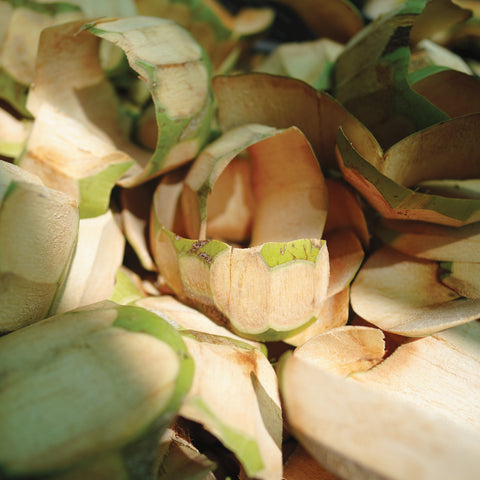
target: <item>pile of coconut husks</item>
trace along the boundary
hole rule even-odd
[[[463,0],[301,0],[297,1],[135,0],[87,1],[1,0],[0,13],[0,479],[111,480],[308,480],[317,479],[476,480],[480,479],[480,2]]]

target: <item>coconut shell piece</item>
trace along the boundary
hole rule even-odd
[[[317,336],[281,359],[279,371],[279,382],[288,427],[306,450],[321,464],[344,479],[372,478],[404,479],[414,474],[419,479],[446,479],[458,476],[474,480],[480,472],[477,454],[480,444],[480,431],[478,427],[478,341],[478,322],[473,322],[424,338],[409,342],[399,347],[384,360],[382,331],[368,327],[341,327]]]
[[[375,251],[364,264],[351,286],[351,304],[354,311],[365,320],[383,330],[407,336],[423,336],[472,321],[480,317],[480,302],[476,299],[462,298],[451,289],[445,286],[439,279],[440,269],[436,262],[411,257],[385,246]]]
[[[154,199],[151,229],[152,252],[160,272],[178,296],[217,317],[237,333],[248,338],[276,340],[292,334],[316,318],[316,313],[326,295],[329,271],[328,252],[325,243],[321,238],[326,214],[326,191],[323,176],[310,146],[300,131],[293,127],[284,131],[259,125],[246,125],[226,133],[203,151],[187,174],[182,195],[182,214],[186,228],[193,238],[184,238],[166,228],[162,223],[163,218],[171,222],[176,213],[162,213],[160,201]],[[246,248],[237,247],[216,239],[204,238],[208,227],[207,197],[228,163],[246,149],[251,158],[253,190],[256,203],[256,214],[250,246]],[[163,195],[166,187],[159,185],[158,195]],[[290,161],[293,155],[296,159],[294,169]],[[176,210],[177,203],[173,200],[169,205]],[[287,291],[285,285],[292,285]]]

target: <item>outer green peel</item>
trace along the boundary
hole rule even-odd
[[[109,165],[99,173],[95,175],[81,178],[78,182],[80,194],[79,208],[80,218],[88,218],[95,217],[104,213],[108,208],[110,200],[110,193],[117,180],[133,165],[133,161],[118,163]]]
[[[302,239],[286,243],[276,242],[270,242],[265,244],[260,250],[260,254],[264,259],[268,266],[272,269],[290,262],[304,260],[314,264],[320,251],[321,247],[314,245],[312,241],[307,239]],[[322,241],[322,247],[327,242]]]

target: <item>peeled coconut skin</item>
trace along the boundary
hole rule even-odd
[[[44,186],[38,177],[27,173],[18,167],[2,161],[0,168],[0,301],[2,307],[0,314],[0,333],[7,333],[35,322],[47,316],[57,294],[61,287],[70,264],[77,241],[79,218],[77,205],[71,198],[60,192]]]

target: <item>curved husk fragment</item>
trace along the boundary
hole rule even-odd
[[[192,387],[180,410],[180,415],[203,425],[205,429],[214,435],[229,449],[234,453],[249,477],[270,480],[281,478],[282,466],[281,448],[283,423],[276,375],[267,358],[257,349],[245,343],[219,336],[185,331],[182,336],[196,364],[195,376]]]
[[[0,465],[6,478],[15,477],[47,476],[81,468],[84,472],[99,466],[114,467],[104,472],[109,478],[121,472],[128,478],[156,478],[156,449],[159,437],[172,422],[191,384],[193,376],[193,362],[179,334],[166,321],[139,307],[119,306],[111,302],[103,302],[50,318],[1,338],[0,343],[1,373],[4,380],[0,389]],[[44,395],[38,396],[39,384]]]
[[[35,322],[47,316],[64,282],[76,246],[78,230],[78,206],[68,197],[62,193],[44,186],[39,178],[5,161],[0,161],[0,302],[2,306],[0,313],[0,332],[4,333],[15,330]]]
[[[117,272],[123,262],[125,247],[125,239],[110,209],[104,215],[80,220],[76,247],[72,262],[68,272],[68,276],[51,310],[51,314],[63,313],[76,308],[109,299],[113,293]]]
[[[301,0],[294,3],[284,0],[274,0],[280,3],[284,4],[293,9],[302,19],[310,29],[320,37],[327,37],[342,43],[345,43],[363,28],[363,21],[360,13],[352,2],[345,0],[338,1],[334,0],[325,0],[320,2],[309,0]]]
[[[220,128],[224,132],[241,125],[252,123],[257,123],[278,128],[288,128],[294,125],[301,130],[309,141],[322,168],[338,168],[335,156],[335,147],[338,129],[341,125],[350,137],[355,138],[360,150],[365,153],[374,148],[380,149],[374,137],[363,132],[367,129],[336,100],[325,92],[319,92],[300,80],[281,76],[258,73],[218,76],[213,78],[213,87],[218,107],[218,119]]]
[[[355,37],[338,58],[334,70],[335,85],[334,96],[373,133],[384,149],[389,147],[399,140],[414,132],[448,119],[447,115],[423,97],[411,89],[407,79],[410,57],[409,41],[411,29],[420,16],[425,7],[426,1],[409,1],[379,18],[364,28],[361,34]]]
[[[424,336],[477,319],[480,315],[480,302],[476,299],[462,298],[451,289],[442,284],[439,278],[440,272],[439,266],[436,262],[420,259],[403,254],[389,247],[381,247],[370,256],[356,277],[351,287],[351,304],[353,309],[360,317],[383,330],[407,336]]]
[[[163,210],[159,197],[167,194],[167,185],[161,183],[154,197],[154,208],[151,226],[151,240],[154,259],[160,272],[177,295],[224,321],[238,334],[257,339],[277,339],[293,333],[304,325],[314,320],[326,293],[329,272],[328,253],[324,242],[320,240],[325,220],[327,199],[323,176],[311,148],[302,133],[296,127],[280,130],[260,125],[245,125],[228,132],[207,147],[192,166],[185,178],[181,208],[187,233],[192,239],[184,238],[168,229],[164,223],[172,224],[177,206],[177,201],[167,200],[167,211]],[[208,231],[208,198],[217,180],[236,156],[242,153],[247,148],[250,158],[256,214],[249,248],[234,247],[220,240],[205,238]],[[287,292],[283,292],[282,285],[292,285]],[[290,162],[294,156],[297,163]]]
[[[382,219],[375,229],[375,234],[386,244],[408,255],[431,260],[447,262],[480,262],[480,223],[474,223],[460,227],[437,225],[425,222]]]
[[[123,186],[132,186],[188,162],[196,155],[206,140],[210,132],[210,123],[213,105],[210,84],[211,69],[209,60],[201,46],[196,42],[189,32],[171,20],[144,16],[127,18],[99,20],[88,24],[85,28],[96,35],[113,43],[123,49],[131,67],[146,83],[151,93],[155,107],[158,130],[158,137],[155,151],[148,161],[127,174],[119,183]]]
[[[401,479],[409,477],[413,471],[418,478],[431,478],[447,479],[457,475],[474,480],[480,472],[476,453],[480,447],[480,430],[469,422],[472,418],[478,424],[478,404],[473,400],[477,390],[472,385],[478,384],[478,324],[472,323],[433,336],[407,343],[400,347],[385,360],[381,330],[365,327],[344,327],[319,335],[281,359],[279,371],[279,383],[288,427],[303,446],[318,462],[343,478],[384,478]],[[462,370],[462,375],[457,375],[457,368]],[[434,407],[437,399],[441,405]]]
[[[224,72],[230,70],[237,61],[239,56],[245,48],[245,40],[251,36],[261,34],[273,23],[274,13],[270,8],[241,8],[237,14],[233,15],[219,2],[215,0],[205,0],[194,2],[186,0],[167,1],[161,2],[149,0],[137,0],[136,3],[139,14],[171,19],[186,28],[206,51],[216,72]]]
[[[337,142],[337,158],[344,177],[384,218],[416,220],[452,226],[460,226],[480,220],[480,203],[478,199],[455,198],[428,194],[408,188],[404,185],[414,185],[430,178],[441,178],[445,175],[451,175],[455,178],[467,178],[471,175],[477,176],[478,167],[470,156],[475,154],[478,142],[468,140],[469,135],[473,140],[480,118],[478,114],[459,117],[409,136],[388,150],[383,156],[377,148],[362,156],[356,149],[356,144],[346,137],[343,131],[339,131]],[[459,166],[455,169],[449,155],[439,147],[445,145],[447,139],[453,142],[446,147],[449,152],[453,145],[458,146]],[[465,134],[465,142],[445,136],[461,132]]]

